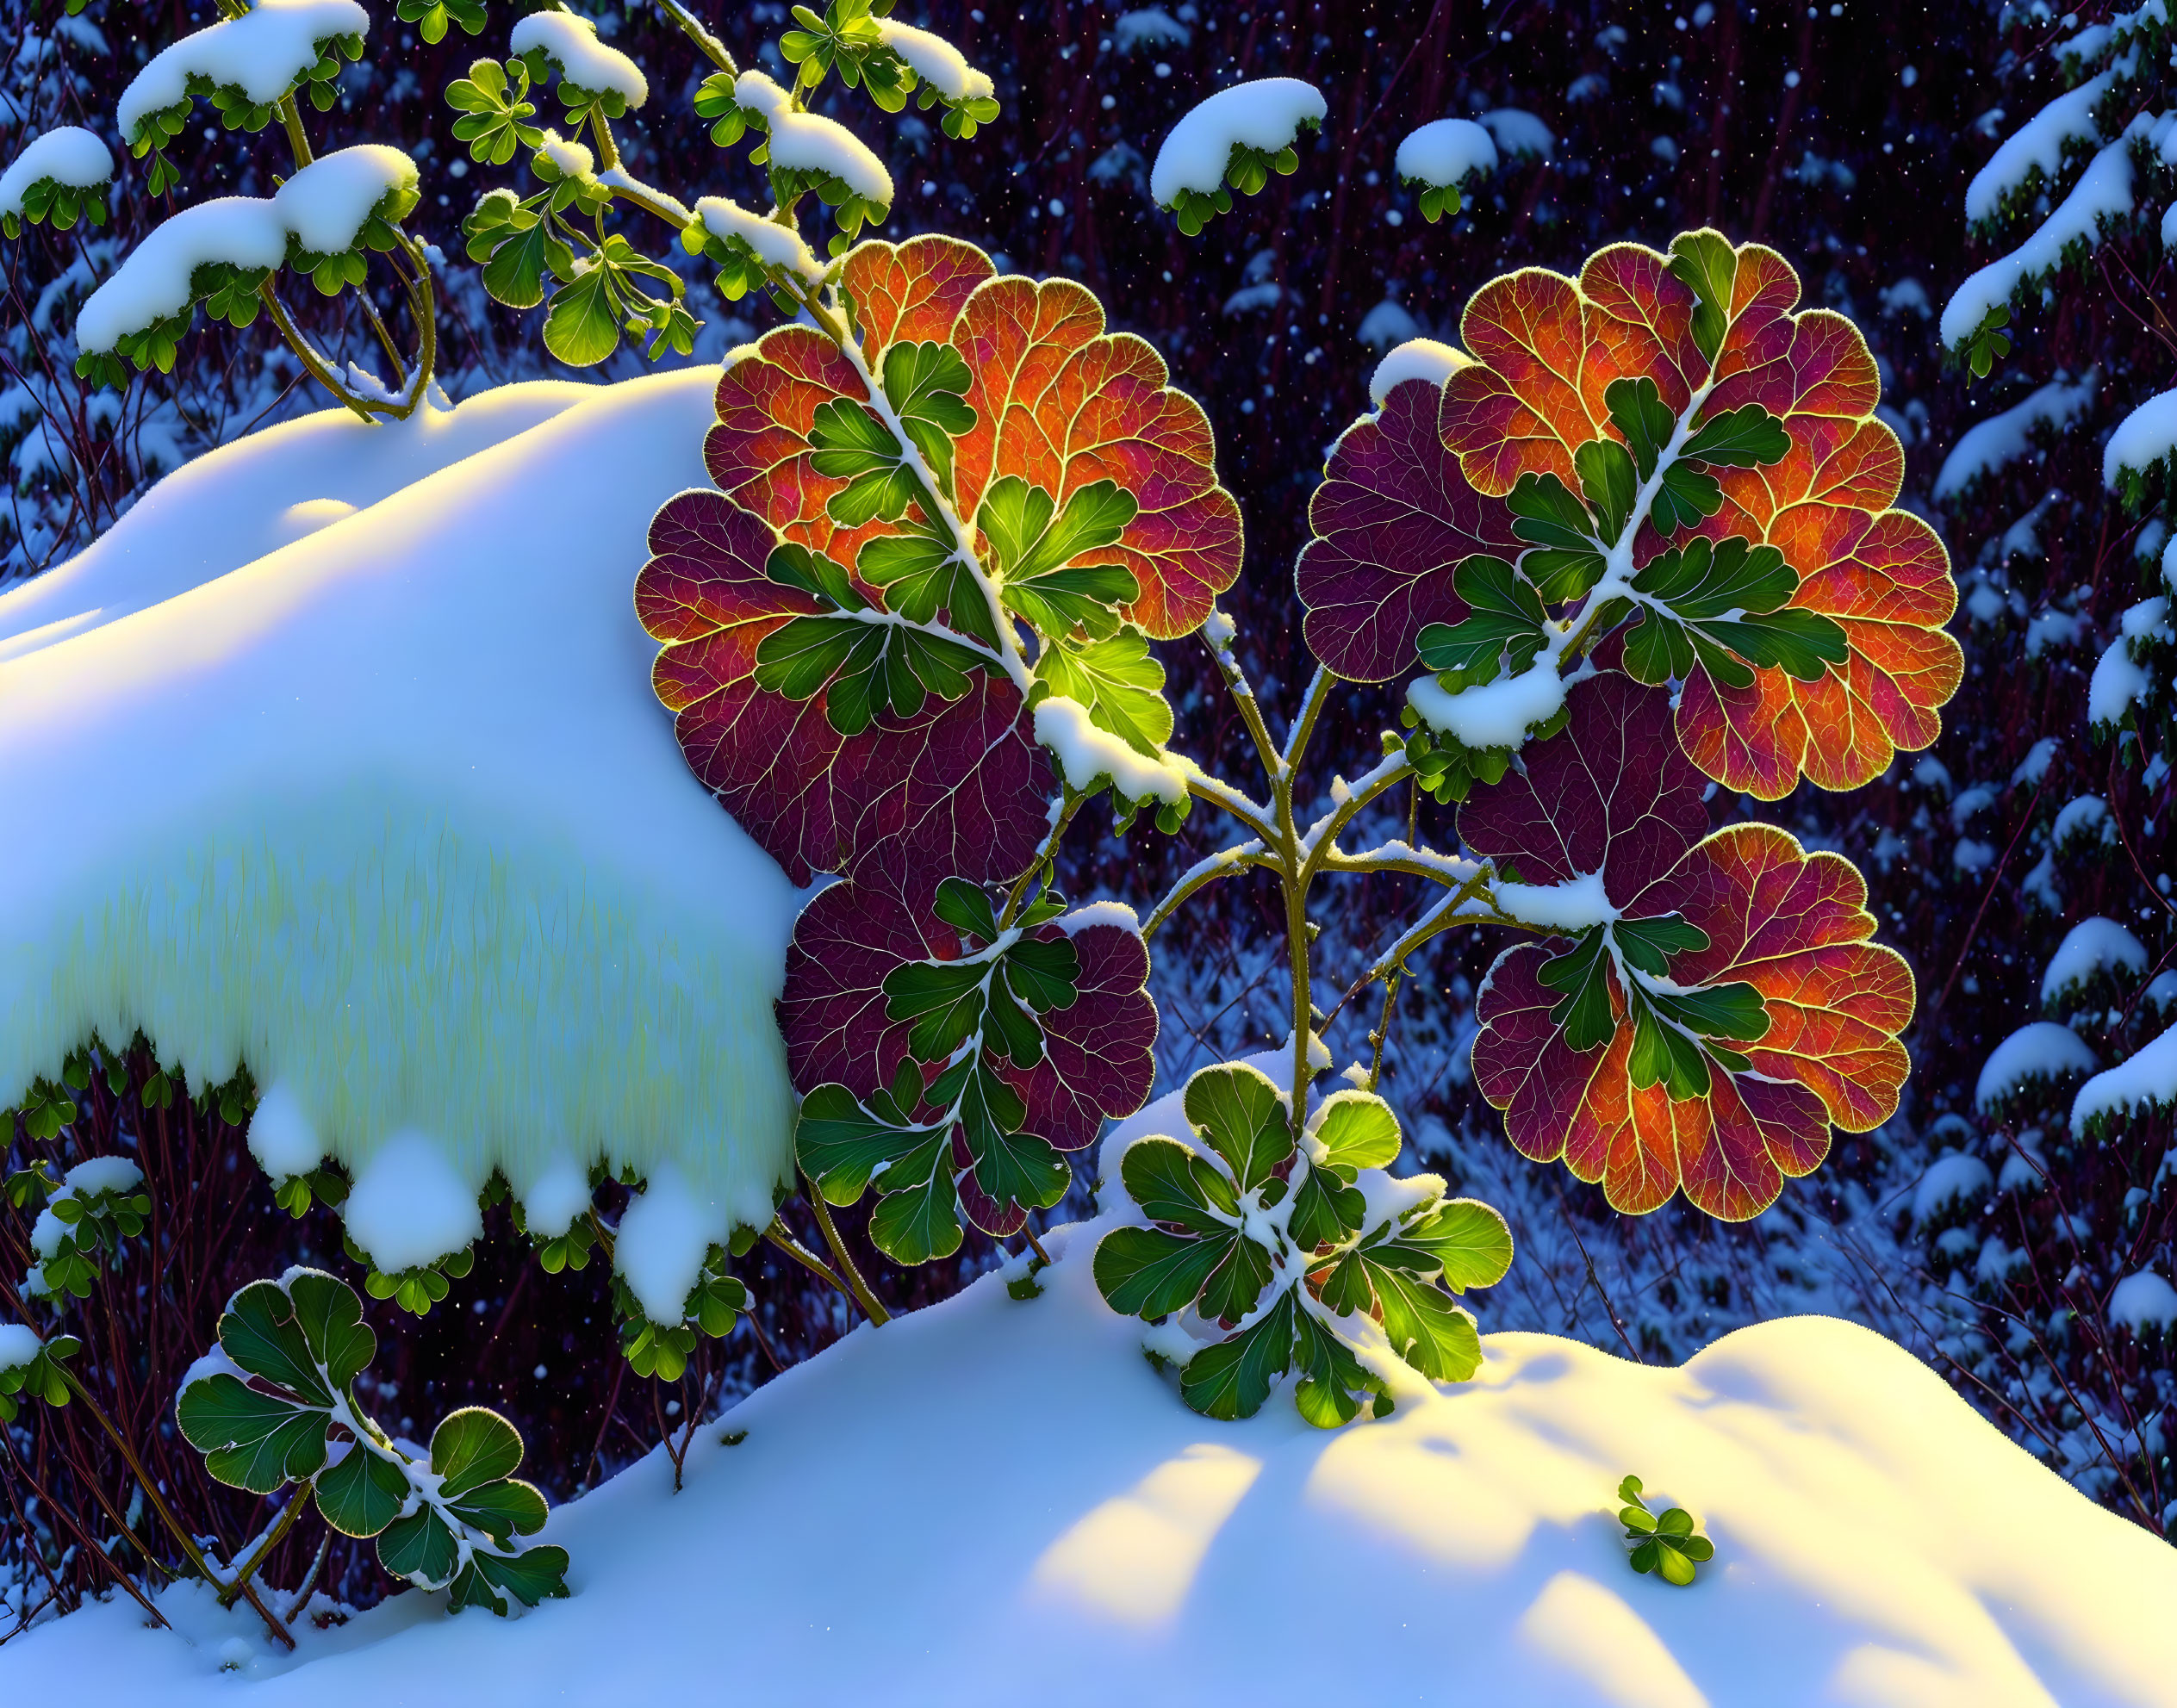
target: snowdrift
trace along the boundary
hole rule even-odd
[[[788,1179],[793,1102],[772,1009],[799,892],[690,774],[648,680],[654,649],[631,609],[649,518],[673,492],[706,482],[700,454],[718,371],[710,368],[604,388],[552,382],[509,388],[394,425],[322,413],[226,447],[161,483],[84,556],[0,600],[0,799],[46,806],[9,849],[0,907],[0,1108],[96,1029],[122,1043],[140,1027],[199,1084],[220,1082],[244,1060],[274,1095],[252,1143],[277,1172],[336,1156],[356,1173],[358,1208],[387,1202],[398,1214],[351,1216],[350,1229],[389,1271],[465,1245],[477,1187],[499,1166],[547,1233],[563,1227],[597,1156],[632,1164],[677,1206],[656,1251],[628,1253],[644,1302],[675,1314],[709,1240],[770,1217],[774,1183]]]

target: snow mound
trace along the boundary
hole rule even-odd
[[[1190,109],[1173,127],[1159,150],[1151,174],[1152,196],[1159,206],[1172,207],[1183,189],[1213,195],[1222,183],[1234,146],[1241,145],[1273,154],[1295,143],[1302,123],[1321,123],[1328,110],[1323,96],[1313,85],[1291,78],[1272,78],[1242,83],[1216,93]]]
[[[1969,1153],[1946,1152],[1930,1165],[1919,1181],[1911,1207],[1914,1224],[1922,1224],[1954,1208],[1971,1208],[1989,1194],[1994,1183],[1986,1163]]]
[[[989,76],[972,67],[955,47],[941,36],[886,17],[874,20],[880,40],[918,76],[951,102],[992,99],[995,90]]]
[[[706,196],[696,202],[694,211],[707,232],[722,241],[742,240],[764,264],[783,269],[811,282],[821,281],[826,270],[796,231],[744,208],[730,198]]]
[[[72,189],[90,189],[110,181],[114,170],[112,157],[104,142],[93,133],[78,127],[61,126],[45,133],[28,144],[0,176],[0,214],[22,214],[26,193],[39,182],[48,179]]]
[[[772,1009],[799,894],[689,773],[648,680],[653,654],[629,595],[653,512],[675,491],[700,482],[716,370],[694,370],[607,388],[528,386],[395,425],[315,417],[218,450],[154,490],[84,557],[0,601],[0,798],[75,803],[10,853],[0,909],[0,1107],[93,1031],[124,1041],[140,1027],[198,1084],[221,1081],[245,1059],[271,1096],[257,1144],[269,1164],[329,1153],[355,1171],[357,1235],[389,1270],[458,1234],[493,1167],[520,1194],[600,1157],[681,1181],[694,1256],[736,1222],[768,1222],[774,1183],[789,1179],[793,1102]],[[329,488],[361,508],[282,546],[283,519]],[[87,792],[84,777],[126,780]]]
[[[316,44],[339,36],[368,35],[370,17],[358,0],[258,0],[250,11],[182,37],[156,54],[132,80],[118,102],[115,118],[123,140],[134,140],[140,121],[187,99],[189,77],[201,74],[220,86],[239,86],[254,103],[271,103],[320,59]]]
[[[2070,1074],[2092,1073],[2099,1064],[2093,1051],[2068,1027],[2049,1020],[2029,1022],[2006,1038],[1987,1059],[1976,1084],[1975,1105],[1985,1112],[1999,1107],[2030,1081],[2058,1079]]]
[[[2177,1028],[2173,1026],[2122,1063],[2090,1078],[2081,1089],[2069,1115],[2072,1130],[2080,1133],[2096,1118],[2141,1114],[2152,1108],[2177,1105]]]
[[[2061,374],[2012,407],[1975,424],[1959,438],[1939,469],[1931,494],[1938,504],[1960,495],[1981,479],[2026,453],[2034,430],[2048,426],[2060,431],[2070,425],[2092,402],[2097,390],[2098,373],[2091,370],[2074,384]]]
[[[519,57],[536,50],[557,66],[564,81],[594,93],[617,93],[623,96],[631,109],[639,109],[647,102],[648,84],[641,69],[631,58],[599,41],[594,22],[564,10],[544,10],[531,14],[516,23],[509,35],[510,53]]]
[[[854,133],[835,121],[793,109],[791,94],[762,71],[743,71],[735,83],[735,99],[741,107],[762,115],[769,133],[768,154],[774,168],[827,174],[841,180],[857,196],[870,202],[889,206],[894,196],[894,183],[881,161]]]
[[[2177,1289],[2161,1276],[2150,1270],[2143,1270],[2121,1280],[2112,1291],[2108,1309],[2111,1324],[2130,1328],[2135,1334],[2157,1329],[2166,1332],[2177,1328]]]
[[[2101,140],[2093,112],[2118,78],[2113,67],[2053,100],[2006,140],[1969,183],[1965,199],[1966,217],[1975,225],[1995,218],[2006,198],[2020,188],[2037,169],[2051,185],[2058,178],[2068,145],[2093,145]]]
[[[1457,184],[1471,175],[1485,175],[1496,170],[1499,156],[1489,131],[1474,121],[1448,117],[1426,124],[1408,134],[1399,144],[1395,157],[1395,171],[1402,180],[1442,187]]]
[[[2093,916],[2068,930],[2048,965],[2042,984],[2041,999],[2045,1008],[2103,973],[2124,972],[2135,978],[2144,972],[2149,958],[2144,947],[2126,927],[2105,916]]]
[[[1390,350],[1378,363],[1370,381],[1371,401],[1380,409],[1396,386],[1409,379],[1420,379],[1439,388],[1458,370],[1471,364],[1471,358],[1449,344],[1423,337],[1408,339]]]
[[[1549,158],[1555,140],[1548,126],[1533,114],[1516,108],[1501,108],[1483,113],[1477,121],[1489,132],[1500,155],[1523,158]]]
[[[1335,1433],[1309,1429],[1278,1396],[1251,1422],[1221,1425],[1190,1414],[1136,1350],[1140,1325],[1104,1307],[1088,1273],[1094,1222],[1046,1235],[1061,1253],[1037,1299],[1017,1303],[992,1275],[947,1302],[854,1335],[753,1394],[694,1445],[681,1494],[661,1453],[554,1513],[543,1538],[570,1550],[572,1598],[512,1621],[443,1614],[443,1595],[404,1594],[331,1631],[303,1627],[294,1657],[271,1654],[246,1608],[223,1615],[191,1584],[159,1598],[177,1631],[148,1630],[134,1605],[109,1601],[34,1630],[0,1650],[0,1675],[19,1692],[67,1686],[72,1699],[327,1708],[549,1700],[625,1705],[677,1699],[725,1663],[737,1701],[919,1705],[1418,1701],[1580,1705],[2166,1705],[2177,1666],[2177,1551],[2080,1495],[1983,1421],[1930,1370],[1874,1333],[1829,1318],[1788,1318],[1734,1332],[1677,1369],[1639,1367],[1579,1343],[1527,1333],[1487,1336],[1479,1377]],[[1698,1517],[1718,1556],[1687,1591],[1631,1572],[1614,1518],[1615,1485],[1629,1470]],[[812,1521],[812,1490],[850,1530]],[[731,1610],[731,1660],[720,1661],[721,1610]]]
[[[415,188],[419,175],[414,161],[401,150],[383,145],[363,144],[343,148],[322,156],[295,173],[271,198],[283,226],[298,239],[303,249],[322,254],[342,252],[353,246],[374,208],[390,193]]]

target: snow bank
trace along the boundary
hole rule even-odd
[[[2030,1082],[2056,1080],[2072,1074],[2092,1073],[2099,1064],[2093,1051],[2068,1027],[2051,1021],[2037,1021],[2024,1026],[2006,1038],[1989,1056],[1980,1072],[1975,1092],[1975,1106],[1984,1112],[1995,1109]]]
[[[923,1705],[1293,1704],[1367,1699],[1621,1708],[1973,1704],[2167,1705],[2177,1664],[2177,1551],[2078,1494],[1993,1429],[1925,1365],[1870,1332],[1827,1318],[1783,1319],[1732,1333],[1679,1368],[1645,1367],[1549,1335],[1490,1334],[1478,1378],[1340,1432],[1312,1431],[1277,1396],[1249,1423],[1216,1424],[1190,1414],[1138,1352],[1139,1324],[1105,1309],[1087,1272],[1098,1223],[1047,1234],[1059,1257],[1036,1299],[1016,1303],[992,1275],[947,1302],[852,1336],[751,1395],[693,1447],[681,1494],[661,1453],[553,1514],[544,1538],[570,1550],[572,1598],[513,1620],[443,1615],[444,1595],[403,1594],[334,1630],[301,1629],[295,1656],[271,1654],[247,1608],[223,1614],[192,1584],[159,1598],[177,1631],[147,1630],[134,1604],[111,1600],[39,1628],[0,1649],[0,1679],[16,1693],[190,1708],[372,1708],[548,1700],[619,1705],[678,1700],[706,1678],[752,1703]],[[1718,1556],[1688,1591],[1631,1573],[1614,1517],[1615,1485],[1629,1470],[1698,1517]],[[1170,1100],[1135,1121],[1170,1127]],[[233,1643],[239,1676],[217,1671]]]
[[[2031,172],[2037,169],[2052,186],[2061,170],[2066,145],[2076,142],[2093,144],[2100,140],[2093,111],[2114,84],[2118,73],[2113,67],[2055,99],[2004,141],[1968,185],[1964,208],[1969,222],[1978,223],[1996,217],[2006,197],[2023,186]]]
[[[2099,916],[2086,919],[2068,931],[2047,966],[2041,989],[2041,1002],[2047,1007],[2103,973],[2119,971],[2137,976],[2144,972],[2149,958],[2144,947],[2127,928],[2112,920]]]
[[[1426,124],[1408,134],[1397,146],[1394,168],[1402,180],[1442,187],[1458,184],[1471,175],[1491,173],[1498,165],[1497,149],[1488,130],[1472,120],[1446,118]]]
[[[2177,1328],[2177,1292],[2166,1279],[2151,1270],[2143,1270],[2119,1281],[2112,1294],[2107,1314],[2112,1325],[2129,1327],[2135,1334],[2153,1331],[2167,1332]]]
[[[304,249],[322,254],[343,252],[354,245],[365,221],[388,194],[416,187],[419,175],[415,162],[398,148],[364,143],[325,154],[295,173],[271,197],[272,205],[283,227],[297,238]]]
[[[108,183],[115,174],[113,158],[104,142],[92,132],[76,127],[62,126],[45,133],[29,143],[0,176],[0,215],[22,214],[25,193],[38,183],[46,179],[73,189],[88,189]]]
[[[1979,480],[2027,453],[2033,431],[2045,426],[2061,431],[2069,426],[2091,404],[2097,388],[2098,373],[2091,370],[2074,383],[2061,374],[2014,407],[1973,425],[1958,440],[1940,468],[1931,493],[1938,503],[1961,494]]]
[[[1424,338],[1408,338],[1388,351],[1378,363],[1369,382],[1371,401],[1380,410],[1393,388],[1408,379],[1420,379],[1440,388],[1455,373],[1471,363],[1473,359],[1447,343]]]
[[[239,86],[254,103],[273,102],[320,58],[316,44],[340,35],[368,35],[370,17],[358,0],[257,0],[253,9],[240,17],[219,22],[177,40],[153,57],[124,90],[115,113],[121,137],[134,140],[140,121],[150,114],[177,105],[188,97],[187,81],[191,75],[207,76],[215,84]]]
[[[791,95],[762,71],[742,72],[735,84],[735,99],[741,107],[762,114],[770,134],[769,158],[774,167],[824,173],[837,177],[863,200],[888,206],[894,196],[893,181],[881,162],[850,130],[831,120],[793,110]]]
[[[1182,189],[1210,196],[1221,187],[1234,146],[1242,145],[1275,155],[1295,142],[1303,122],[1321,123],[1328,110],[1322,96],[1313,85],[1291,78],[1272,78],[1241,83],[1214,94],[1184,114],[1160,146],[1150,174],[1152,196],[1159,206],[1172,207]]]
[[[2073,1105],[2069,1123],[2075,1134],[2098,1118],[2143,1114],[2150,1109],[2177,1104],[2177,1028],[2173,1026],[2118,1065],[2094,1076],[2081,1088]]]
[[[320,1146],[356,1173],[361,1234],[385,1268],[451,1227],[449,1191],[422,1215],[419,1165],[395,1166],[396,1136],[422,1134],[470,1200],[495,1166],[522,1195],[567,1158],[679,1170],[707,1240],[770,1216],[773,1183],[789,1178],[793,1102],[772,1011],[799,895],[689,773],[647,678],[654,654],[628,596],[650,519],[664,498],[700,481],[716,370],[694,370],[606,388],[529,387],[396,427],[304,421],[212,454],[155,489],[84,557],[0,601],[0,633],[16,637],[0,672],[0,798],[78,801],[9,856],[0,915],[0,1107],[95,1029],[115,1040],[142,1028],[198,1083],[223,1079],[240,1059],[289,1100],[287,1157]],[[249,561],[345,456],[334,492],[386,494],[363,511]],[[83,794],[84,776],[127,776],[129,786]],[[381,1162],[389,1209],[369,1208]]]
[[[594,93],[619,93],[631,109],[639,109],[647,102],[648,83],[639,66],[631,58],[599,41],[594,22],[563,9],[537,11],[516,22],[509,35],[510,52],[517,57],[540,49],[545,59],[557,65],[563,81]]]
[[[2145,136],[2153,125],[2151,115],[2142,114],[2113,141],[2095,156],[2066,198],[2022,245],[1973,273],[1948,301],[1940,321],[1940,337],[1945,348],[1958,349],[1977,331],[1988,310],[2008,301],[2017,289],[2057,270],[2071,245],[2096,245],[2104,227],[2132,213],[2135,169],[2130,151],[2135,138]]]
[[[941,36],[886,17],[874,20],[881,40],[922,79],[951,102],[992,99],[995,90],[989,76],[973,68],[954,45]]]

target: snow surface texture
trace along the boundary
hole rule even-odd
[[[1485,175],[1495,171],[1498,163],[1497,149],[1488,130],[1474,121],[1448,117],[1425,125],[1407,135],[1397,146],[1394,167],[1400,179],[1440,187],[1455,185],[1471,175]]]
[[[735,99],[741,107],[762,115],[770,134],[769,158],[775,168],[824,173],[841,179],[857,196],[868,202],[889,206],[894,196],[893,182],[881,161],[849,129],[829,119],[793,110],[791,94],[762,71],[743,71],[735,83]]]
[[[2177,1105],[2177,1027],[2171,1028],[2139,1050],[2125,1061],[2090,1078],[2077,1094],[2069,1118],[2074,1133],[2081,1133],[2097,1117],[2142,1114],[2152,1108]]]
[[[1415,338],[1400,344],[1388,351],[1377,365],[1370,382],[1371,401],[1379,410],[1396,385],[1409,379],[1420,379],[1440,388],[1461,369],[1471,364],[1471,358],[1448,344],[1426,338]]]
[[[415,185],[418,175],[414,160],[399,150],[381,145],[360,145],[325,155],[295,173],[270,198],[220,197],[183,210],[153,228],[82,307],[74,329],[79,347],[95,352],[110,351],[122,334],[135,332],[188,308],[193,298],[192,278],[198,267],[219,262],[249,270],[277,268],[286,260],[290,233],[304,249],[327,255],[351,248],[372,211],[390,191]]]
[[[22,214],[26,191],[45,179],[70,188],[88,189],[109,182],[114,172],[112,156],[103,140],[89,130],[65,126],[45,133],[30,143],[0,175],[0,214]]]
[[[654,1175],[672,1164],[690,1203],[684,1250],[627,1260],[692,1266],[733,1221],[768,1221],[773,1183],[787,1178],[793,1103],[772,1010],[799,894],[690,775],[648,682],[653,653],[628,596],[649,519],[664,498],[699,481],[716,369],[599,387],[522,386],[402,424],[370,427],[327,413],[216,451],[152,491],[85,556],[0,602],[0,798],[74,798],[70,778],[124,773],[133,779],[11,852],[0,905],[0,1107],[93,1030],[124,1040],[140,1027],[199,1084],[223,1080],[244,1059],[268,1089],[266,1159],[333,1155],[354,1170],[357,1234],[389,1270],[462,1235],[491,1168],[563,1211],[567,1177],[602,1155]],[[281,546],[297,508],[367,506]]]
[[[257,0],[252,9],[239,18],[221,22],[177,40],[155,55],[125,90],[116,108],[116,121],[122,138],[133,140],[140,119],[188,99],[187,79],[200,73],[221,86],[239,86],[254,103],[273,102],[320,58],[315,44],[335,37],[369,34],[370,17],[358,0]]]
[[[1322,122],[1328,110],[1323,96],[1311,84],[1291,78],[1272,78],[1240,84],[1216,93],[1190,109],[1175,125],[1159,150],[1151,174],[1152,196],[1159,206],[1172,207],[1182,189],[1213,195],[1222,183],[1234,146],[1241,145],[1275,155],[1295,142],[1303,121]]]
[[[1574,1341],[1530,1333],[1488,1335],[1479,1377],[1338,1432],[1308,1428],[1279,1394],[1249,1423],[1217,1425],[1189,1413],[1137,1351],[1141,1325],[1104,1307],[1088,1270],[1102,1220],[1046,1234],[1058,1258],[1036,1301],[1012,1301],[998,1275],[880,1330],[864,1329],[761,1388],[696,1439],[679,1495],[662,1452],[554,1513],[543,1538],[570,1550],[572,1598],[513,1620],[443,1614],[443,1594],[405,1593],[332,1630],[301,1630],[295,1656],[272,1655],[246,1608],[225,1615],[188,1584],[159,1598],[177,1631],[147,1630],[133,1603],[104,1602],[0,1648],[0,1690],[27,1699],[65,1684],[72,1700],[344,1708],[557,1700],[615,1707],[682,1699],[694,1680],[729,1678],[733,1699],[767,1703],[924,1705],[1414,1701],[1570,1708],[2168,1705],[2177,1668],[2177,1552],[2074,1492],[1982,1420],[1928,1368],[1870,1332],[1827,1317],[1788,1318],[1734,1332],[1676,1369],[1639,1367]],[[1698,1517],[1718,1556],[1688,1591],[1631,1572],[1614,1518],[1615,1485],[1628,1470]],[[1172,1129],[1179,1113],[1168,1096],[1112,1136]],[[810,1518],[810,1490],[853,1521],[854,1546]],[[751,1536],[764,1547],[720,1550],[720,1537]]]
[[[1958,496],[1978,481],[2025,454],[2036,429],[2064,430],[2093,402],[2099,376],[2092,369],[2074,384],[2061,373],[2014,407],[1974,425],[1957,441],[1940,468],[1931,493],[1938,503]]]
[[[538,49],[558,68],[564,81],[594,93],[619,93],[631,109],[639,109],[647,102],[648,85],[643,71],[632,59],[600,42],[593,22],[563,9],[534,12],[516,23],[509,35],[510,52],[519,57]]]

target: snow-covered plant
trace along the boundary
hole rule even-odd
[[[178,189],[183,174],[167,151],[186,134],[199,100],[208,103],[226,129],[264,132],[277,120],[289,154],[289,173],[271,197],[221,196],[181,209],[155,228],[84,302],[76,321],[77,374],[122,391],[134,371],[170,372],[198,308],[240,329],[264,313],[308,372],[337,400],[364,418],[407,416],[423,399],[435,363],[437,332],[430,261],[425,245],[401,225],[420,199],[416,166],[404,152],[383,145],[357,144],[320,157],[308,136],[302,102],[328,111],[343,65],[360,59],[370,18],[358,0],[218,0],[219,20],[154,53],[120,98],[115,123],[134,156],[150,161],[146,192],[157,197]],[[95,134],[64,127],[35,139],[0,181],[0,223],[13,238],[24,220],[72,226],[80,214],[101,223],[114,163]],[[320,349],[282,302],[276,281],[283,270],[328,298],[351,291],[391,365],[391,382],[351,362],[343,363]],[[412,322],[414,345],[405,358],[374,303],[370,283],[372,258],[379,256]]]
[[[151,1206],[140,1167],[124,1157],[89,1158],[57,1181],[43,1162],[9,1176],[5,1188],[9,1204],[16,1208],[40,1208],[30,1241],[38,1262],[21,1284],[29,1296],[86,1298],[123,1240],[141,1235]]]
[[[565,1593],[566,1550],[520,1541],[543,1527],[547,1510],[541,1491],[514,1475],[524,1453],[520,1435],[500,1415],[481,1407],[462,1407],[438,1424],[425,1457],[408,1451],[361,1408],[355,1386],[377,1348],[355,1292],[334,1276],[295,1267],[276,1280],[253,1283],[233,1295],[220,1321],[217,1349],[192,1367],[181,1388],[176,1413],[181,1431],[220,1481],[264,1496],[297,1485],[275,1528],[240,1568],[244,1578],[310,1505],[342,1535],[374,1539],[383,1569],[424,1589],[448,1589],[452,1610],[479,1605],[505,1615],[509,1596],[526,1606]]]
[[[1651,1512],[1643,1495],[1644,1482],[1639,1476],[1628,1475],[1617,1490],[1621,1505],[1618,1516],[1625,1529],[1624,1541],[1630,1546],[1629,1562],[1637,1574],[1655,1573],[1670,1584],[1684,1587],[1695,1582],[1698,1565],[1714,1557],[1713,1543],[1698,1533],[1693,1516],[1682,1507],[1671,1506],[1659,1514]]]

